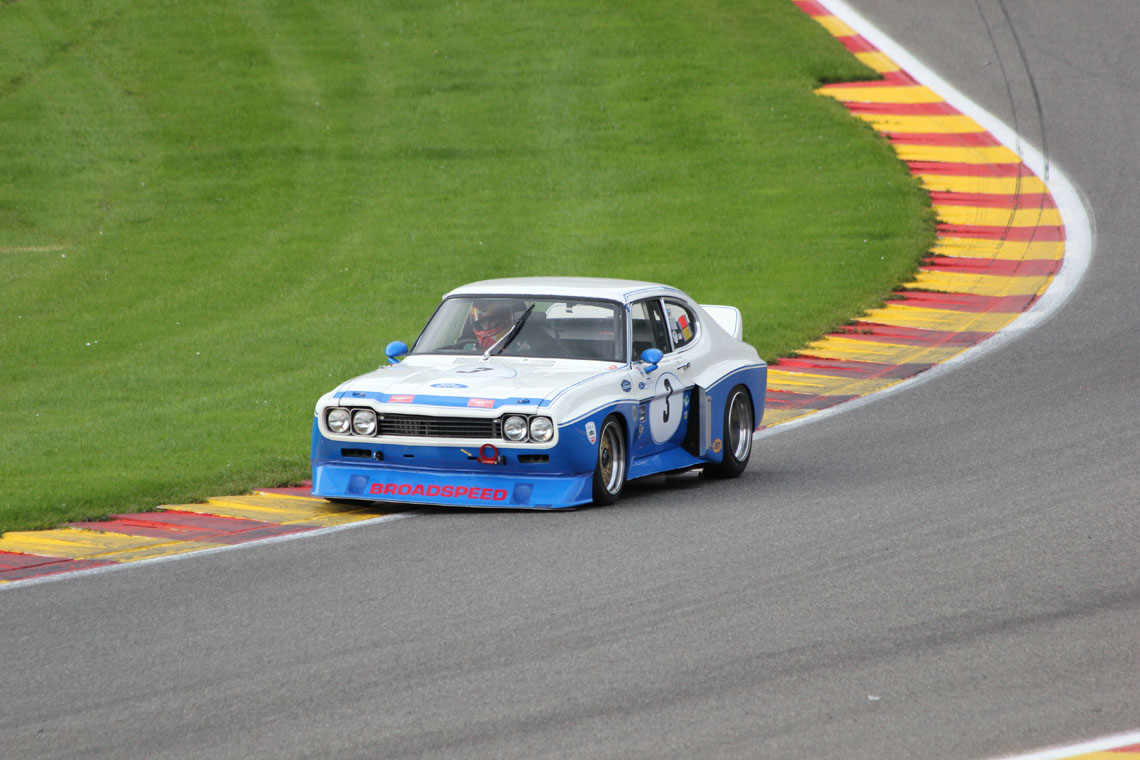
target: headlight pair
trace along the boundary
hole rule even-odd
[[[368,408],[356,408],[334,407],[325,411],[325,424],[329,432],[338,435],[354,435],[364,437],[372,437],[377,434],[379,427],[377,412]],[[542,416],[508,415],[501,421],[501,437],[509,442],[520,443],[546,443],[553,440],[555,433],[554,423],[551,418]],[[438,435],[456,437],[454,433],[446,432],[435,433],[425,430],[414,434],[429,436]],[[489,429],[485,434],[471,434],[470,437],[492,436]],[[457,437],[468,437],[461,434]]]
[[[328,411],[326,421],[329,430],[336,434],[346,434],[351,429],[355,434],[363,436],[371,436],[375,434],[378,422],[375,412],[369,409],[357,409],[353,410],[337,407]]]
[[[514,442],[522,442],[528,440],[540,443],[548,442],[553,438],[554,432],[553,422],[550,418],[538,416],[528,418],[518,415],[510,415],[503,420],[502,430],[503,436],[506,440]]]

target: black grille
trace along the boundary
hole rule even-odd
[[[379,436],[402,436],[479,439],[501,439],[501,420],[463,417],[444,417],[398,414],[387,414],[379,416]]]

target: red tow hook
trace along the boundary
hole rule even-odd
[[[480,464],[493,465],[506,463],[505,456],[500,456],[497,448],[494,444],[486,443],[480,447],[478,460]]]

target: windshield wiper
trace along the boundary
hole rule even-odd
[[[487,359],[493,354],[500,354],[521,331],[525,323],[536,306],[532,303],[508,332],[485,352],[482,357],[483,361]]]

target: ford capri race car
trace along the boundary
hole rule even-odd
[[[751,455],[753,433],[763,416],[767,368],[753,347],[741,341],[741,313],[731,306],[701,306],[676,288],[644,282],[582,278],[518,278],[476,282],[447,293],[412,347],[395,340],[385,349],[390,363],[341,385],[317,401],[312,432],[312,494],[325,498],[473,507],[520,508],[566,508],[589,503],[610,504],[619,498],[628,479],[700,467],[712,475],[734,478],[743,472]]]

